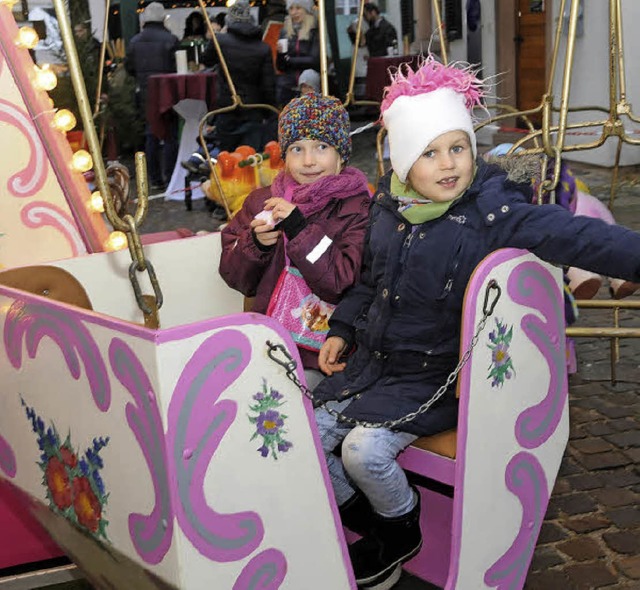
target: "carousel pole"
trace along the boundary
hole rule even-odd
[[[98,79],[96,93],[96,97],[94,109],[94,117],[97,116],[100,110],[102,89],[104,73],[104,68],[106,56],[106,52],[108,33],[108,17],[110,9],[110,0],[106,0],[105,5],[105,14],[103,30],[103,34],[100,52],[98,71]]]
[[[326,27],[325,0],[318,0],[318,15],[320,51],[320,67],[321,91],[323,96],[328,96],[329,92],[328,87],[327,56]]]
[[[359,7],[356,32],[352,54],[348,89],[344,105],[346,107],[355,100],[354,93],[356,65],[362,34],[362,24],[365,0],[360,0]]]
[[[117,216],[113,205],[106,172],[101,152],[101,148],[96,130],[77,51],[73,39],[70,21],[64,0],[53,0],[65,52],[67,57],[70,76],[78,104],[78,109],[83,123],[84,131],[93,160],[96,183],[100,192],[103,196],[105,212],[113,228],[120,231],[129,231],[129,226]],[[135,215],[135,224],[140,224],[146,215],[148,204],[147,200],[146,163],[143,161],[139,164],[145,168],[143,176],[138,178],[139,200],[138,208]]]

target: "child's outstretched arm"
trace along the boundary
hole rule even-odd
[[[544,260],[554,263],[577,267],[599,273],[636,282],[640,281],[640,234],[622,226],[610,225],[599,219],[577,216],[556,205],[537,206],[524,203],[513,203],[509,206],[503,205],[486,215],[493,213],[492,241],[495,247],[512,247],[528,249]]]

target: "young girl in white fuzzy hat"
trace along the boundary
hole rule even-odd
[[[286,5],[288,14],[285,18],[278,45],[276,67],[279,72],[276,82],[276,98],[279,106],[283,106],[296,96],[299,84],[299,78],[302,72],[307,69],[320,70],[320,58],[319,35],[313,0],[287,0]]]
[[[382,178],[371,209],[361,280],[344,297],[331,317],[328,337],[320,352],[319,367],[329,376],[314,390],[314,397],[348,418],[375,423],[402,418],[425,404],[444,383],[458,362],[462,305],[466,285],[477,264],[492,251],[505,247],[525,248],[548,261],[604,272],[637,282],[640,278],[640,235],[622,227],[609,225],[599,220],[575,216],[557,205],[532,205],[530,181],[520,184],[510,179],[501,167],[478,160],[471,109],[482,104],[484,85],[468,67],[444,66],[429,57],[417,71],[397,72],[381,104],[382,119],[388,132],[393,170]],[[400,577],[401,565],[418,552],[422,544],[419,499],[396,460],[397,455],[419,436],[431,435],[456,427],[458,406],[453,383],[444,395],[425,412],[394,430],[350,424],[337,419],[323,407],[316,408],[316,418],[343,524],[364,537],[349,548],[358,586],[378,590],[390,589]],[[341,457],[333,452],[341,445]]]

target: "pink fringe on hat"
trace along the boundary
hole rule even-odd
[[[380,109],[381,115],[387,110],[396,99],[402,96],[414,96],[431,92],[443,88],[449,88],[464,96],[466,106],[470,111],[476,106],[483,106],[483,99],[486,95],[488,88],[485,82],[477,77],[477,71],[471,65],[458,62],[448,65],[444,65],[436,60],[432,55],[428,55],[415,72],[408,65],[403,70],[402,65],[395,73],[391,74],[391,84],[385,88],[384,96]]]

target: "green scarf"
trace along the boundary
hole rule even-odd
[[[406,184],[402,183],[394,171],[391,178],[390,189],[392,196],[399,204],[398,211],[407,221],[413,225],[418,225],[428,221],[436,219],[444,215],[451,206],[461,197],[465,194],[466,189],[454,200],[443,202],[434,202],[422,196]],[[477,169],[474,172],[474,176]]]
[[[393,198],[399,202],[398,212],[412,225],[417,225],[441,217],[450,207],[454,201],[438,202],[434,202],[425,198],[407,185],[402,183],[395,172],[392,174],[390,187]]]

